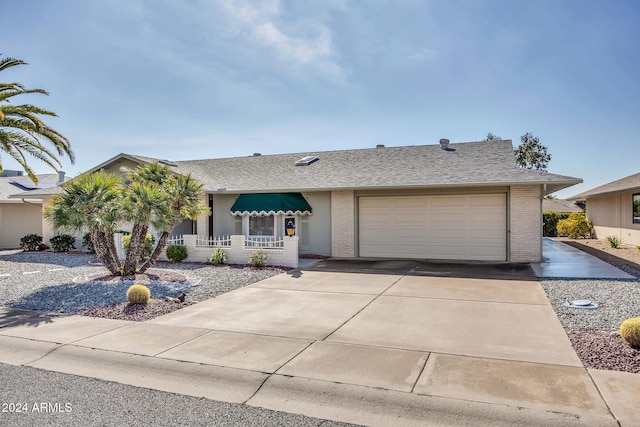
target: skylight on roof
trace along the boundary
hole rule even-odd
[[[297,166],[306,166],[311,164],[319,160],[319,157],[310,155],[311,156],[306,156],[299,160],[295,162],[296,167]]]

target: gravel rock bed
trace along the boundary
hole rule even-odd
[[[640,349],[633,348],[618,335],[620,323],[626,319],[640,316],[640,281],[592,280],[542,280],[541,284],[556,314],[572,343],[574,349],[586,367],[640,373]],[[594,311],[563,306],[564,302],[587,298],[600,306]]]
[[[94,257],[88,255],[75,253],[61,254],[42,252],[0,251],[0,306],[59,313],[76,313],[92,308],[106,306],[126,302],[126,291],[136,278],[118,278],[106,281],[98,281],[99,276],[109,275],[104,267],[88,265]],[[260,269],[244,266],[211,266],[203,264],[178,264],[161,262],[155,265],[146,279],[140,278],[151,291],[153,298],[162,300],[165,296],[176,297],[183,292],[187,294],[187,301],[194,302],[205,300],[281,273],[288,269],[271,267]]]
[[[193,302],[178,303],[161,300],[152,299],[147,305],[138,304],[130,305],[125,302],[93,308],[79,312],[78,314],[91,317],[99,317],[103,318],[124,320],[131,321],[143,321],[150,320],[162,315],[170,313],[179,309],[193,304]]]
[[[572,330],[588,330],[617,331],[621,322],[631,317],[640,317],[640,281],[592,280],[542,280],[541,284],[557,316],[565,329]],[[579,309],[563,306],[566,301],[587,299],[599,305],[598,309],[592,310]]]
[[[592,330],[574,330],[566,332],[577,354],[585,366],[591,368],[623,371],[633,373],[640,373],[640,349],[636,349],[632,347],[620,337],[618,333]]]
[[[640,316],[640,281],[604,280],[543,280],[541,284],[547,295],[557,316],[571,341],[574,349],[586,367],[640,373],[640,349],[634,349],[618,335],[619,324],[626,319]],[[554,238],[592,255],[640,279],[640,252],[634,247],[624,245],[618,248],[612,248],[606,240]],[[564,306],[564,301],[572,301],[579,299],[588,299],[598,304],[599,308],[595,310],[584,310]]]
[[[0,250],[0,270],[3,273],[10,272],[18,266],[22,264],[33,264],[33,267],[38,267],[49,266],[53,268],[64,266],[65,267],[82,267],[88,265],[89,261],[95,258],[95,256],[80,252],[57,253],[45,251],[43,252],[24,252],[21,250]]]

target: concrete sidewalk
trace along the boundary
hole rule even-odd
[[[584,369],[537,281],[521,271],[522,280],[493,278],[441,277],[422,274],[385,274],[384,268],[376,274],[330,271],[326,263],[323,271],[305,270],[283,274],[149,321],[140,323],[74,316],[48,316],[38,313],[4,309],[0,311],[0,362],[41,368],[144,387],[364,425],[620,425],[640,425],[636,399],[640,392],[640,375]]]
[[[562,242],[546,237],[543,240],[543,260],[539,263],[532,263],[531,266],[538,278],[568,278],[572,279],[577,278],[602,279],[631,280],[635,280],[635,277],[601,260],[596,257]]]

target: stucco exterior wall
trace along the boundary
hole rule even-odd
[[[355,196],[354,191],[333,191],[331,194],[331,238],[332,242],[331,251],[331,255],[335,257],[355,257],[356,232],[355,209]]]
[[[108,165],[108,167],[104,168],[105,171],[111,173],[115,174],[119,176],[125,176],[125,172],[121,169],[124,167],[130,169],[136,169],[140,164],[127,159],[119,159],[116,163]]]
[[[41,223],[41,228],[43,239],[43,243],[50,244],[50,239],[57,234],[54,229],[52,223],[46,219],[41,215],[40,219]],[[49,197],[51,198],[46,198],[42,200],[42,207],[41,214],[53,201],[53,197]]]
[[[623,240],[623,244],[636,245],[640,245],[640,224],[634,224],[632,215],[633,211],[632,202],[634,192],[628,191],[605,196],[592,198],[587,199],[586,211],[588,220],[592,222],[596,239],[605,239],[610,236],[616,236]]]
[[[213,236],[222,236],[240,234],[238,229],[236,231],[236,218],[230,214],[230,210],[238,196],[237,194],[213,194],[213,209],[212,213],[214,218],[214,224]],[[198,234],[202,236],[208,235],[208,231],[206,227],[201,230],[198,226]],[[208,221],[205,217],[205,222],[209,222]]]
[[[42,230],[41,207],[23,203],[0,204],[0,249],[18,248],[20,239],[25,235],[34,233],[42,236]],[[49,244],[48,240],[43,240],[44,243]]]
[[[301,253],[309,253],[330,256],[332,253],[331,231],[332,223],[331,218],[332,214],[331,209],[331,192],[311,192],[302,194],[306,199],[312,208],[312,215],[308,216],[308,246],[299,249]]]
[[[542,258],[542,214],[541,216],[542,196],[540,186],[523,186],[510,186],[509,215],[510,238],[509,257],[509,261],[516,263],[540,262]]]

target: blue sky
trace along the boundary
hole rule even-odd
[[[53,110],[60,115],[48,123],[70,139],[78,160],[74,166],[65,160],[63,169],[73,176],[121,152],[178,160],[312,151],[437,143],[441,137],[455,142],[480,141],[490,132],[519,144],[520,135],[531,131],[551,152],[550,172],[582,178],[585,183],[558,193],[562,198],[640,171],[638,140],[640,133],[640,3],[635,0],[492,1],[366,0],[188,0],[26,0],[18,2],[0,0],[2,11],[10,7],[12,18],[4,21],[0,53],[25,60],[30,64],[3,72],[1,79],[48,90],[51,95],[22,99]],[[17,167],[6,156],[2,156],[5,170]],[[37,172],[50,171],[33,160]]]

